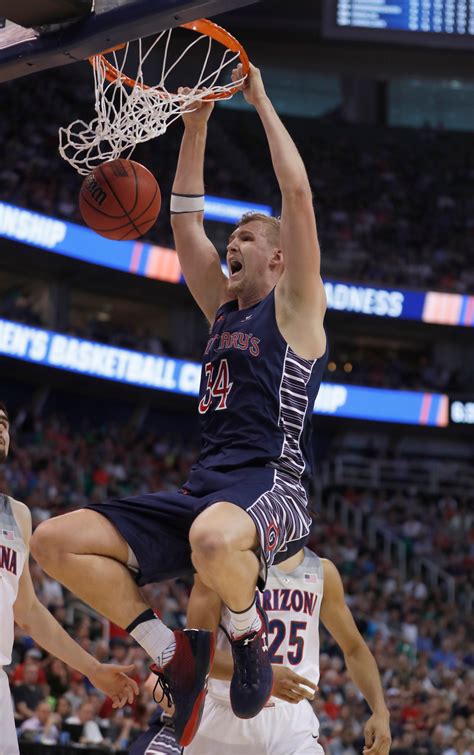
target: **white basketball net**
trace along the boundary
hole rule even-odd
[[[94,57],[95,110],[96,116],[88,123],[77,119],[67,127],[59,129],[59,152],[80,174],[86,175],[103,162],[123,156],[130,157],[136,145],[162,135],[170,124],[186,112],[191,112],[195,103],[212,95],[227,99],[232,97],[232,90],[244,81],[245,77],[235,83],[230,80],[231,67],[235,67],[239,61],[239,53],[225,48],[218,64],[211,72],[207,72],[212,44],[222,46],[203,33],[188,44],[176,60],[169,65],[167,60],[172,28],[161,32],[150,46],[145,50],[141,38],[136,43],[138,47],[138,70],[134,77],[136,84],[131,88],[125,81],[125,69],[131,43],[127,43],[119,52],[108,52],[109,60],[120,73],[116,81],[109,81],[106,77],[107,68],[100,56]],[[207,40],[207,49],[198,79],[186,95],[168,91],[166,84],[167,78],[193,46]],[[145,85],[143,74],[143,64],[160,42],[165,46],[160,81],[154,86]],[[217,83],[222,71],[229,67],[229,84]]]

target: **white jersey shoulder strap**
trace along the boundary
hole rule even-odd
[[[26,546],[23,535],[14,513],[13,499],[4,494],[0,494],[0,543],[5,542],[8,546],[8,543],[15,542],[15,547],[21,550],[26,550]]]
[[[0,666],[9,664],[11,659],[11,653],[14,635],[13,630],[13,607],[18,593],[19,583],[25,562],[27,548],[20,528],[14,514],[13,500],[8,495],[0,494]]]

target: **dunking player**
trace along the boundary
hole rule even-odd
[[[19,752],[7,675],[1,667],[10,664],[14,635],[14,620],[18,623],[39,645],[88,677],[95,686],[111,696],[115,708],[132,702],[138,690],[136,683],[124,674],[133,670],[133,666],[102,665],[74,642],[54,618],[40,602],[34,592],[28,565],[28,554],[31,529],[31,517],[29,509],[23,504],[6,495],[0,494],[0,754],[5,755],[15,755]],[[0,463],[7,459],[10,443],[8,414],[4,404],[0,402]]]
[[[326,303],[320,272],[319,250],[310,184],[301,157],[265,93],[259,71],[253,67],[243,95],[256,108],[264,127],[282,197],[281,221],[260,216],[244,217],[230,237],[227,253],[230,278],[223,276],[217,251],[205,235],[203,224],[204,195],[203,170],[207,123],[213,104],[203,103],[184,117],[185,127],[171,201],[173,230],[180,262],[190,290],[212,326],[204,358],[199,407],[202,424],[203,449],[189,479],[178,493],[161,493],[105,502],[42,523],[32,538],[33,551],[43,568],[92,606],[130,632],[155,660],[165,689],[171,692],[176,708],[174,723],[180,743],[189,744],[197,728],[205,697],[204,690],[213,644],[203,631],[171,632],[145,605],[127,567],[136,564],[138,585],[195,571],[229,608],[235,671],[230,689],[233,712],[244,719],[257,714],[271,695],[272,673],[268,658],[264,612],[255,605],[255,588],[259,572],[264,579],[266,567],[297,552],[306,540],[310,523],[303,480],[311,471],[311,415],[327,359],[323,320]],[[237,67],[234,80],[242,75]]]
[[[217,649],[201,725],[193,743],[184,749],[184,755],[268,755],[323,755],[323,750],[318,741],[319,723],[308,701],[314,695],[319,679],[319,619],[342,649],[350,676],[369,704],[372,714],[365,726],[365,742],[364,755],[387,755],[390,747],[389,717],[375,660],[357,628],[345,602],[341,578],[334,564],[305,548],[287,560],[269,569],[265,592],[259,597],[269,617],[269,651],[274,673],[273,697],[258,716],[249,721],[242,721],[234,717],[229,704],[229,684],[232,674],[232,663],[227,636],[229,631],[229,612],[214,595],[209,596],[197,577],[188,606],[188,624],[218,629]],[[183,752],[173,739],[173,730],[162,715],[130,748],[130,755],[140,755]]]

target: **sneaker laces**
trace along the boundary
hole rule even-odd
[[[169,681],[166,676],[163,672],[158,670],[156,666],[151,666],[150,669],[155,675],[156,673],[157,679],[153,691],[152,696],[155,703],[160,704],[166,696],[167,705],[170,707],[174,705],[174,701],[172,695],[171,686]],[[162,695],[159,701],[155,695],[158,685],[162,691]]]
[[[232,646],[235,660],[235,664],[239,677],[239,686],[245,686],[249,685],[251,686],[258,685],[259,681],[258,666],[258,648],[257,631],[244,637],[233,641]]]

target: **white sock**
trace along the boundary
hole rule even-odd
[[[174,654],[176,643],[174,634],[150,609],[139,616],[128,629],[129,633],[143,648],[155,662],[159,668],[163,668],[166,663],[170,661]]]
[[[241,612],[235,612],[229,609],[231,619],[230,626],[230,633],[233,639],[236,639],[254,631],[258,631],[261,626],[261,620],[256,608],[255,599],[251,606],[247,609]]]

